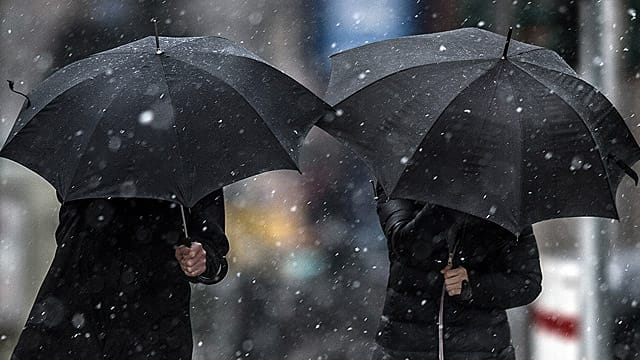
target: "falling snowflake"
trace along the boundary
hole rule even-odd
[[[151,123],[154,119],[154,112],[151,110],[148,110],[141,112],[138,119],[139,123],[143,125],[147,125]]]

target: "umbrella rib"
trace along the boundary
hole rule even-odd
[[[587,129],[590,137],[596,146],[601,164],[606,174],[607,183],[609,184],[609,194],[611,197],[613,205],[615,202],[615,192],[617,189],[611,182],[609,171],[603,159],[602,154],[600,149],[602,149],[601,145],[594,135],[592,130],[588,124],[583,119],[578,113],[574,107],[558,94],[557,97],[571,109]],[[554,91],[531,74],[525,69],[512,62],[515,66],[532,79],[550,91]],[[555,70],[545,68],[535,64],[531,64],[544,71],[550,71],[558,74],[561,76],[571,76]],[[613,110],[613,106],[604,114],[599,119],[606,117]],[[590,87],[594,88],[582,80],[575,77],[574,78]],[[619,218],[619,215],[616,207],[614,205],[614,211]]]
[[[414,66],[409,67],[396,72],[391,73],[382,77],[363,87],[358,89],[348,96],[341,100],[337,103],[331,106],[337,106],[341,103],[349,99],[363,90],[368,88],[378,83],[383,80],[405,72],[410,70],[428,66],[437,66],[443,64],[455,63],[476,62],[496,62],[500,59],[490,58],[488,59],[475,59],[465,60],[445,61],[437,63],[422,64]]]
[[[248,101],[244,94],[223,79],[211,72],[194,64],[185,61],[181,59],[171,58],[175,61],[179,62],[203,72],[212,76],[219,80],[221,82],[228,85],[229,88],[239,95],[250,108],[258,115],[264,120],[265,118],[261,112],[257,110],[250,101]],[[263,121],[265,126],[278,142],[284,150],[287,155],[292,161],[296,168],[299,173],[300,171],[298,165],[297,160],[293,158],[291,154],[285,147],[282,141],[273,130],[270,125],[269,121]],[[280,71],[263,62],[255,61],[258,63],[272,68],[276,71]],[[243,57],[243,59],[248,59],[254,61],[256,60],[252,59]]]
[[[524,51],[521,52],[516,54],[511,54],[513,55],[509,56],[510,59],[526,54],[537,51],[550,51],[551,53],[551,50],[545,48],[539,47],[540,48],[536,48]]]
[[[520,133],[517,139],[519,140],[520,144],[519,158],[517,162],[518,164],[517,168],[519,172],[517,179],[523,179],[524,169],[523,165],[524,153],[524,141],[523,141],[525,133],[522,119],[523,115],[519,115],[518,124]],[[523,219],[523,215],[526,211],[523,211],[523,205],[524,181],[520,181],[517,187],[513,187],[517,189],[518,193],[516,198],[518,199],[518,206],[515,208],[519,210],[516,224],[518,225],[518,231],[522,230]],[[509,85],[515,96],[516,91],[515,87],[509,82]]]
[[[447,110],[454,102],[461,93],[475,83],[488,74],[489,74],[489,71],[486,71],[479,76],[475,79],[470,82],[464,87],[459,89],[459,90],[452,98],[437,116],[435,116],[436,120],[434,121],[432,125],[427,131],[418,144],[416,149],[420,147],[420,146],[429,135],[433,129],[435,124],[440,116],[447,111]],[[396,181],[393,187],[394,190],[403,175],[401,174]],[[412,160],[415,155],[415,150],[414,152],[409,160],[406,164],[411,164]],[[495,65],[491,68],[488,70],[494,69]],[[412,101],[419,101],[414,99]]]

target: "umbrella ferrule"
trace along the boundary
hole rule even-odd
[[[507,58],[508,49],[509,47],[512,34],[513,27],[510,27],[508,32],[506,41],[505,46],[503,52],[502,58],[503,60]]]
[[[153,22],[154,26],[155,34],[156,50],[156,54],[158,55],[163,54],[163,52],[160,48],[158,31],[157,24],[157,19],[153,18],[151,21]]]

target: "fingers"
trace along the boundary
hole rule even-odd
[[[194,241],[191,246],[192,247],[181,246],[176,249],[176,257],[180,264],[181,269],[187,276],[194,277],[200,275],[206,271],[206,252],[200,243]]]
[[[447,288],[447,294],[450,296],[460,295],[462,292],[462,288],[460,287],[456,287],[454,288],[450,288],[452,289]]]
[[[463,281],[468,280],[468,276],[465,268],[461,267],[453,269],[449,269],[443,272],[444,276],[444,282],[445,288],[449,296],[460,295],[462,291],[462,285]]]
[[[461,267],[458,268],[447,270],[443,272],[445,279],[448,278],[459,276],[466,276],[467,273],[465,269]]]

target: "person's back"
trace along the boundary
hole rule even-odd
[[[536,298],[541,289],[541,275],[536,242],[530,227],[518,238],[499,226],[488,221],[445,208],[401,199],[379,200],[378,212],[383,229],[388,240],[390,267],[387,295],[376,340],[379,344],[372,359],[379,360],[416,360],[445,358],[449,360],[466,359],[515,359],[505,309],[528,304]],[[444,278],[453,269],[466,275],[458,291],[454,291],[455,285],[444,286]]]
[[[228,250],[228,243],[223,231],[224,211],[220,191],[217,199],[205,199],[187,218],[192,229],[192,240],[203,243],[207,251],[208,267],[207,277],[187,278],[176,259],[175,248],[185,241],[180,207],[168,202],[149,199],[93,199],[64,202],[60,210],[60,223],[56,232],[57,250],[50,269],[42,285],[12,358],[17,360],[30,359],[190,359],[192,348],[191,326],[189,317],[190,281],[212,283],[219,281],[226,272],[225,256]]]

